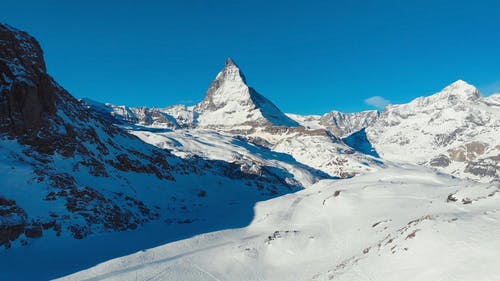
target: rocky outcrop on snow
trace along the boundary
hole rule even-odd
[[[323,126],[334,134],[340,137],[345,137],[351,134],[359,131],[373,124],[377,119],[379,115],[379,112],[375,110],[366,111],[353,113],[344,113],[337,111],[333,111],[322,116],[319,121],[319,124]]]
[[[463,81],[459,80],[432,96],[418,98],[407,104],[388,106],[375,123],[367,128],[367,135],[370,141],[382,158],[395,161],[411,162],[436,167],[454,175],[484,181],[500,178],[499,164],[496,160],[500,154],[498,133],[500,129],[500,108],[496,103],[496,95],[485,99],[475,87]]]
[[[13,137],[18,136],[26,136],[25,139],[29,138],[34,139],[33,132],[41,128],[45,130],[51,125],[48,119],[45,115],[54,115],[56,111],[55,103],[58,98],[56,94],[62,90],[52,80],[48,75],[38,75],[45,72],[46,68],[43,58],[43,53],[37,41],[25,32],[18,31],[6,25],[0,25],[0,71],[2,75],[0,77],[0,89],[2,93],[0,97],[0,133],[7,134]],[[59,93],[64,96],[67,93]]]

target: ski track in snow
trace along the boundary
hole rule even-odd
[[[244,237],[239,240],[229,241],[192,250],[172,256],[153,261],[154,262],[148,262],[123,269],[106,273],[101,275],[86,279],[81,280],[84,281],[94,281],[103,280],[111,277],[115,278],[121,275],[129,273],[135,272],[139,269],[156,265],[163,265],[167,264],[171,261],[185,258],[195,254],[201,252],[218,248],[225,246],[232,245],[248,240],[258,237],[260,235],[249,235],[251,236]],[[162,271],[149,278],[143,280],[153,280],[161,275]],[[198,267],[198,269],[209,275],[216,280],[219,280],[205,271]]]

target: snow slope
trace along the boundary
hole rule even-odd
[[[208,233],[109,261],[58,280],[416,280],[497,280],[500,270],[498,264],[500,241],[500,186],[496,184],[480,184],[457,179],[416,166],[405,165],[401,167],[392,167],[374,173],[345,180],[324,180],[306,190],[258,203],[255,207],[255,216],[250,225],[243,228]]]
[[[287,154],[274,151],[266,147],[249,142],[244,138],[221,132],[217,132],[212,130],[200,129],[165,131],[149,131],[147,127],[143,130],[131,130],[130,133],[135,135],[145,142],[170,151],[177,156],[184,158],[192,157],[194,155],[213,160],[221,160],[230,163],[236,163],[240,165],[242,169],[252,171],[252,173],[261,174],[267,169],[271,167],[278,168],[286,172],[280,176],[291,184],[293,183],[298,186],[307,187],[321,179],[332,178],[328,174],[319,170],[303,164]]]
[[[364,154],[357,153],[340,141],[322,131],[311,133],[304,131],[291,130],[282,132],[268,132],[264,131],[247,135],[235,135],[230,133],[207,129],[156,130],[149,127],[143,127],[131,126],[128,131],[145,142],[170,151],[179,157],[199,156],[207,159],[220,160],[232,163],[240,163],[245,167],[259,171],[263,165],[287,170],[290,176],[282,175],[288,180],[297,181],[302,187],[307,187],[318,180],[331,177],[345,178],[364,173],[373,172],[384,165],[380,160]]]

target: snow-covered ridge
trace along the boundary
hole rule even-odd
[[[457,176],[470,178],[485,181],[500,178],[498,155],[500,155],[500,140],[497,135],[500,130],[500,111],[495,102],[495,96],[484,98],[477,88],[463,81],[459,80],[435,94],[428,97],[420,97],[407,104],[388,106],[375,123],[367,128],[366,132],[370,141],[382,158],[394,161],[399,161],[430,165]],[[454,157],[462,147],[478,147],[473,143],[481,143],[483,148],[472,160]]]
[[[311,115],[305,116],[294,114],[286,114],[291,118],[298,122],[301,125],[307,128],[316,129],[325,129],[331,132],[338,137],[346,137],[353,133],[357,132],[369,126],[375,122],[379,115],[379,112],[375,110],[370,110],[368,111],[349,113],[345,113],[337,111],[332,111],[321,116],[319,115]]]

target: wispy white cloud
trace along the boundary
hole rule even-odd
[[[380,96],[374,96],[364,100],[364,101],[366,104],[382,110],[383,109],[389,104],[390,104],[390,101]]]

